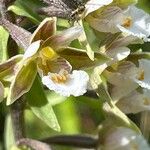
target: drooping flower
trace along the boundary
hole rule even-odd
[[[147,110],[150,110],[150,106],[149,83],[149,72],[147,68],[149,67],[149,63],[150,61],[145,59],[140,59],[139,62],[139,66],[137,66],[133,63],[128,61],[122,62],[114,72],[105,71],[104,73],[106,76],[108,82],[111,83],[112,87],[110,90],[110,93],[112,98],[115,102],[118,107],[125,113],[136,113]]]
[[[148,90],[143,90],[143,93],[141,93],[135,90],[135,91],[132,92],[118,101],[116,104],[119,108],[120,109],[125,113],[127,114],[132,113],[138,113],[144,111],[150,111],[150,91]]]
[[[100,147],[100,149],[105,150],[138,150],[136,149],[141,150],[148,150],[150,149],[149,146],[143,136],[128,128],[122,127],[117,127],[113,129],[110,129],[108,130],[106,135],[103,141],[103,143],[104,143],[102,147]]]

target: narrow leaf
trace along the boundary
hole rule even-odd
[[[52,107],[51,104],[52,103],[49,103],[46,97],[42,86],[38,78],[36,78],[34,83],[31,89],[27,94],[28,103],[29,103],[31,109],[36,116],[44,122],[51,128],[57,131],[60,131],[60,127],[59,125],[56,117]]]

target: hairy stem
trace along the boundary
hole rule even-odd
[[[18,140],[25,137],[24,122],[24,101],[23,101],[20,99],[17,100],[17,101],[13,103],[10,107],[11,119],[12,119],[13,129],[14,133],[15,141],[19,141]]]

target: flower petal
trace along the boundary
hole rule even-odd
[[[56,19],[54,18],[47,18],[43,20],[38,27],[34,32],[30,41],[30,43],[32,43],[39,40],[43,40],[43,41],[45,40],[54,34],[56,30]]]
[[[150,39],[147,38],[150,36],[150,15],[146,13],[142,10],[137,8],[138,7],[132,6],[130,6],[128,10],[124,12],[124,15],[129,16],[132,18],[132,22],[130,27],[126,28],[124,27],[120,24],[117,25],[118,28],[123,32],[129,34],[127,35],[132,35],[144,40],[145,42],[146,40],[146,42],[150,40]]]
[[[69,97],[70,95],[77,96],[84,95],[82,94],[86,93],[87,88],[87,84],[89,80],[89,78],[88,74],[84,71],[78,70],[80,71],[74,70],[69,76],[68,82],[67,80],[66,83],[55,83],[51,78],[48,74],[48,76],[44,76],[42,79],[42,83],[47,86],[50,90],[54,90],[55,92],[60,94],[60,95]]]
[[[27,59],[27,58],[31,57],[36,54],[40,47],[41,41],[39,40],[37,41],[32,43],[25,52],[24,57],[23,55],[23,59]]]
[[[134,79],[136,83],[137,83],[142,87],[150,90],[150,68],[149,70],[150,66],[150,60],[142,59],[140,59],[139,62],[139,66],[142,71],[144,71],[144,79],[142,80]]]
[[[85,6],[85,14],[84,15],[86,16],[92,12],[98,9],[99,9],[105,5],[107,5],[111,3],[112,2],[114,1],[112,0],[91,0],[87,2]]]
[[[65,59],[61,57],[59,57],[54,60],[47,60],[45,65],[41,64],[43,63],[38,63],[38,69],[39,73],[41,76],[46,75],[48,75],[49,72],[54,73],[58,73],[62,70],[66,70],[67,72],[71,72],[72,68],[72,67],[69,62]]]
[[[121,23],[124,18],[124,16],[122,12],[123,12],[119,7],[115,6],[110,6],[108,7],[107,7],[103,10],[92,15],[92,14],[87,17],[86,19],[87,21],[90,25],[90,26],[96,30],[100,31],[101,32],[106,32],[115,33],[119,31],[119,30],[116,25]]]
[[[56,50],[57,52],[59,48],[63,48],[68,46],[72,41],[76,39],[81,35],[82,31],[83,30],[81,26],[75,26],[73,27],[72,27],[64,31],[59,34],[53,36],[49,38],[45,41],[43,42],[42,46],[44,47],[49,46]]]
[[[130,53],[130,49],[126,47],[119,47],[117,48],[111,49],[107,51],[106,50],[106,55],[110,57],[111,59],[112,57],[112,61],[108,62],[107,64],[109,65],[114,63],[118,61],[120,61],[126,58]]]

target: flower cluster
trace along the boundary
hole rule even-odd
[[[90,90],[98,95],[98,98],[103,100],[102,104],[106,119],[102,125],[103,125],[105,129],[99,133],[104,133],[102,139],[100,142],[100,149],[109,150],[145,149],[149,149],[147,144],[140,133],[136,133],[139,131],[135,125],[125,114],[133,113],[133,114],[145,111],[150,111],[150,52],[144,52],[140,49],[133,50],[133,47],[138,44],[142,44],[146,42],[150,42],[150,15],[136,6],[136,0],[89,0],[85,5],[85,9],[77,26],[74,22],[74,26],[64,30],[58,29],[56,25],[58,24],[57,19],[53,17],[44,19],[32,35],[28,46],[24,50],[24,54],[15,56],[5,62],[0,64],[0,100],[4,100],[4,88],[8,87],[7,100],[7,104],[10,105],[30,90],[37,75],[40,77],[41,82],[45,88],[66,97],[73,96],[77,97],[83,95]],[[17,42],[24,42],[17,38]],[[107,132],[106,129],[109,125],[109,129]],[[16,37],[15,33],[11,33]]]
[[[85,19],[93,29],[99,32],[104,33],[110,35],[107,37],[106,35],[105,41],[100,47],[100,51],[104,52],[108,56],[113,59],[104,64],[95,68],[95,70],[105,76],[108,82],[111,86],[109,90],[110,95],[115,104],[125,113],[136,113],[147,110],[150,110],[150,77],[149,79],[150,73],[149,69],[150,67],[150,61],[148,57],[143,57],[142,52],[132,52],[127,46],[134,44],[140,44],[144,42],[149,42],[150,30],[150,15],[142,10],[136,7],[135,2],[126,6],[124,2],[124,7],[117,1],[113,1],[102,7],[95,10],[87,15]],[[136,57],[134,59],[132,55]]]

